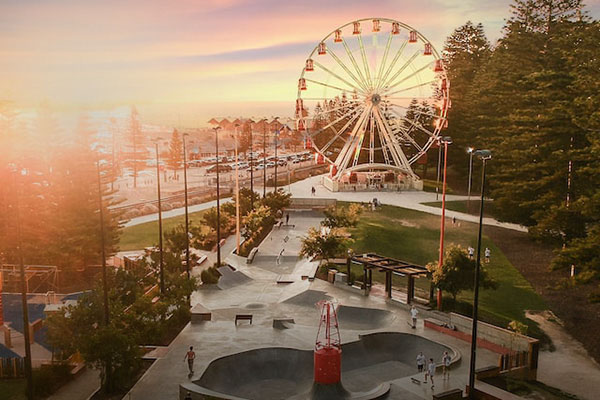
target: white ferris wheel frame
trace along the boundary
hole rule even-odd
[[[450,106],[449,89],[450,84],[439,53],[427,38],[412,27],[394,19],[373,17],[355,20],[336,28],[319,41],[308,57],[314,64],[314,68],[319,69],[335,78],[338,86],[342,83],[349,87],[345,88],[312,79],[305,66],[302,70],[299,81],[303,81],[306,85],[315,84],[337,90],[344,94],[359,94],[363,99],[347,99],[355,105],[350,107],[350,111],[314,132],[310,132],[308,125],[311,118],[304,115],[304,108],[296,118],[297,126],[304,126],[315,150],[328,162],[337,168],[333,178],[338,179],[345,173],[368,170],[373,171],[386,170],[404,173],[414,179],[419,179],[410,166],[424,155],[434,143],[438,143],[441,137],[441,130],[447,126],[447,113]],[[423,56],[422,47],[409,57],[400,68],[395,65],[410,42],[406,38],[390,62],[386,67],[391,43],[395,35],[390,30],[381,63],[371,70],[367,61],[365,48],[362,38],[362,28],[357,35],[360,48],[360,56],[358,62],[342,35],[341,42],[351,65],[343,62],[330,48],[326,47],[326,54],[349,75],[343,78],[320,63],[318,53],[321,46],[345,28],[351,25],[377,21],[388,23],[394,30],[394,25],[416,36],[417,43],[428,44],[433,61],[406,76],[402,75],[419,55]],[[434,118],[433,128],[424,126],[405,117],[397,111],[398,108],[407,109],[407,107],[395,103],[393,100],[419,99],[419,97],[401,97],[401,93],[421,86],[430,85],[445,82],[444,88],[438,85],[440,97],[437,99],[438,105],[432,114],[417,112]],[[420,73],[428,66],[440,65],[441,71],[435,71],[435,79],[406,88],[399,88],[398,86]],[[351,132],[341,151],[333,161],[327,155],[327,151],[332,144],[352,127]],[[362,142],[370,119],[369,163],[358,163],[358,155],[363,148]],[[411,130],[417,130],[427,135],[429,139],[421,146],[412,138],[411,133],[397,122],[404,121],[411,125]],[[390,125],[394,121],[397,132],[416,149],[411,156],[407,157]],[[313,138],[328,129],[334,130],[334,137],[318,149]],[[385,101],[389,111],[395,115],[393,120],[387,118],[372,95],[379,94],[381,101]],[[316,100],[327,101],[339,96],[316,98],[302,97],[302,91],[299,84],[297,98],[303,101]],[[384,163],[374,161],[374,150],[380,150],[384,156]],[[332,126],[345,118],[349,118],[341,129],[337,130]],[[380,147],[375,147],[373,130],[376,125]],[[340,107],[324,112],[338,111]],[[426,100],[433,100],[433,97],[427,97]],[[362,69],[358,66],[362,60]]]

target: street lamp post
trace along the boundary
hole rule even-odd
[[[238,155],[238,132],[239,124],[236,124],[234,129],[235,157],[235,169],[236,177],[235,181],[236,187],[236,249],[238,256],[240,252],[240,208],[239,185],[239,178]]]
[[[473,156],[474,148],[470,147],[466,150],[469,154],[469,166],[468,185],[468,189],[467,208],[467,212],[469,212],[470,208],[470,201],[472,182],[472,174],[473,160]]]
[[[446,188],[447,166],[447,159],[448,145],[452,143],[452,139],[449,137],[442,137],[439,143],[444,145],[444,167],[443,174],[442,197],[442,212],[441,216],[440,239],[439,258],[438,265],[443,265],[444,246],[445,224],[445,208]],[[440,311],[442,307],[442,291],[438,288],[437,295],[437,307]]]
[[[218,132],[221,127],[217,126],[213,128],[215,135],[215,140],[216,162],[216,180],[217,208],[217,267],[221,267],[221,258],[220,239],[221,241],[220,234],[220,194],[219,171],[219,159],[218,136]]]
[[[249,132],[250,136],[249,141],[250,156],[249,163],[250,171],[250,175],[251,183],[250,181],[251,197],[251,210],[255,209],[254,208],[254,194],[253,185],[254,181],[253,176],[253,172],[254,168],[253,163],[254,156],[253,151],[253,122],[251,119],[248,123],[250,128]]]
[[[475,272],[474,285],[473,316],[472,321],[472,332],[469,377],[469,398],[474,400],[475,367],[476,361],[477,332],[478,304],[480,271],[482,236],[482,226],[484,203],[484,196],[486,177],[486,162],[492,158],[490,150],[478,150],[474,153],[482,162],[482,173],[481,196],[479,219],[478,241],[477,246],[476,268]]]
[[[15,173],[15,212],[17,227],[17,247],[20,267],[21,289],[22,310],[23,312],[25,356],[25,373],[27,384],[27,396],[28,400],[33,400],[34,396],[33,389],[32,362],[31,347],[30,338],[29,319],[25,273],[24,259],[22,247],[22,239],[20,215],[19,193],[17,185],[17,174],[19,173],[18,169]],[[26,175],[26,171],[22,170],[22,175]]]
[[[103,289],[104,311],[104,322],[107,327],[109,323],[109,310],[108,289],[106,265],[106,258],[104,226],[103,207],[103,200],[102,187],[100,165],[100,159],[97,162],[97,172],[99,204],[100,231],[101,237],[100,239],[101,243],[101,256],[102,258],[101,263],[102,267]]]
[[[268,120],[264,119],[262,120],[263,126],[263,198],[267,197],[266,196],[266,171],[267,173],[266,166],[266,125],[267,121]]]
[[[436,184],[436,201],[438,200],[439,190],[439,185],[441,170],[441,160],[442,154],[440,142],[438,140],[438,159]]]
[[[155,143],[156,161],[157,187],[158,208],[159,226],[159,265],[160,287],[160,291],[163,295],[165,291],[164,277],[163,252],[163,241],[162,218],[162,205],[161,200],[160,177],[159,152],[159,142],[160,138],[157,138]]]
[[[278,184],[277,179],[278,181],[277,169],[278,171],[278,165],[279,161],[277,157],[278,153],[278,143],[279,129],[277,128],[274,133],[275,138],[274,139],[274,143],[275,147],[274,149],[275,157],[274,178],[274,192],[277,192],[277,188]]]
[[[191,275],[190,264],[190,260],[189,225],[188,199],[187,169],[187,158],[186,141],[186,137],[190,135],[187,133],[182,134],[183,148],[183,154],[184,176],[184,194],[185,216],[185,226],[186,248],[186,270],[188,281]]]

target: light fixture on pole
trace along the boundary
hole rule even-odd
[[[251,119],[247,122],[249,126],[249,147],[250,153],[249,151],[250,156],[248,160],[247,160],[249,165],[250,171],[250,182],[251,198],[251,202],[250,209],[253,210],[254,208],[254,191],[253,186],[254,182],[253,173],[254,169],[253,162],[254,158],[253,149],[253,129],[254,121]]]
[[[477,333],[478,307],[479,287],[481,256],[482,234],[482,225],[484,205],[484,198],[486,178],[486,162],[492,158],[491,151],[487,150],[478,150],[473,153],[482,161],[481,204],[480,202],[479,224],[477,250],[474,284],[474,292],[473,307],[471,347],[469,377],[469,398],[474,400],[475,367],[476,361]]]
[[[164,268],[163,241],[162,218],[162,206],[161,199],[160,176],[160,169],[159,146],[160,137],[155,140],[156,164],[157,188],[158,207],[159,227],[159,267],[160,289],[160,293],[164,294],[165,290],[164,277]]]
[[[447,168],[447,159],[448,145],[452,143],[452,139],[448,136],[440,138],[440,149],[443,143],[444,149],[443,155],[444,157],[443,180],[442,191],[442,207],[440,233],[439,258],[438,263],[439,267],[443,264],[444,246],[445,224],[445,208]],[[442,292],[438,287],[437,296],[437,307],[440,311],[442,307]]]
[[[185,226],[186,248],[186,272],[188,280],[189,280],[191,276],[190,253],[190,242],[189,222],[188,199],[188,194],[187,171],[187,159],[186,138],[190,135],[187,133],[183,133],[182,137],[183,147],[183,155],[184,177],[184,195],[185,217]]]
[[[466,150],[469,155],[469,167],[468,184],[468,188],[467,209],[467,213],[469,212],[470,208],[470,201],[472,182],[472,174],[473,160],[473,156],[474,148],[470,147]]]
[[[267,120],[266,118],[261,121],[263,125],[263,198],[266,197],[266,174],[267,170],[266,165],[266,128]]]
[[[19,187],[17,179],[19,174],[24,177],[28,172],[24,169],[20,171],[14,165],[14,177],[15,193],[14,197],[15,201],[15,214],[17,229],[17,246],[20,270],[22,310],[23,313],[25,357],[24,361],[25,365],[25,373],[27,385],[27,396],[28,400],[33,400],[34,396],[33,389],[32,362],[30,330],[29,327],[29,317],[27,295],[27,288],[25,274],[24,258],[22,246],[22,239],[20,215],[20,204],[19,199],[20,195]]]
[[[217,234],[217,267],[221,267],[221,261],[220,224],[220,193],[219,170],[219,157],[218,136],[218,132],[221,128],[220,125],[212,128],[215,133],[215,141],[216,163],[216,184],[217,206],[216,204],[217,212],[217,224],[216,228]]]

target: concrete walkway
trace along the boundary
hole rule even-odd
[[[158,220],[158,213],[154,213],[134,218],[133,218],[127,222],[122,226],[128,227],[137,225]],[[208,202],[199,204],[188,207],[188,212],[192,213],[205,210],[216,206],[216,200]],[[162,219],[185,215],[185,206],[180,208],[174,209],[167,211],[162,211]],[[231,198],[222,198],[220,201],[221,204],[231,201]]]
[[[93,369],[87,368],[78,375],[76,379],[68,383],[47,399],[48,400],[87,400],[100,388],[100,371]]]
[[[391,192],[383,191],[361,192],[331,192],[321,184],[324,175],[319,175],[296,182],[291,185],[291,192],[293,197],[300,198],[310,198],[312,186],[316,189],[315,197],[320,198],[331,198],[339,201],[360,202],[371,202],[375,197],[383,204],[396,206],[441,216],[441,208],[421,204],[430,202],[441,201],[441,197],[437,201],[435,193],[420,191],[413,191]],[[527,228],[517,224],[501,222],[489,217],[483,217],[483,225],[495,226],[523,232],[527,232]],[[448,210],[446,210],[446,217],[451,218],[456,217],[457,220],[479,223],[479,216]],[[451,195],[446,195],[446,201],[467,200],[467,196]]]

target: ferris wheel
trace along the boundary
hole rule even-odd
[[[438,142],[441,130],[447,126],[447,112],[450,105],[449,84],[441,58],[431,43],[415,29],[396,20],[384,18],[369,18],[350,22],[332,31],[318,43],[308,57],[299,79],[295,113],[297,129],[304,134],[307,142],[331,165],[331,177],[335,179],[353,172],[364,171],[394,171],[418,180],[410,166],[424,156],[429,148]]]

